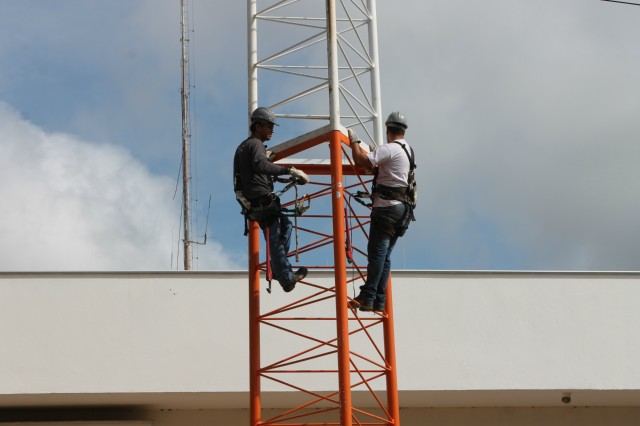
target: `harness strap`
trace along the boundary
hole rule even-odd
[[[392,187],[378,184],[375,191],[380,198],[387,200],[395,200],[403,202],[407,202],[407,195],[408,187]]]
[[[373,203],[371,202],[366,203],[368,202],[363,201],[363,199],[371,199],[371,195],[368,192],[364,191],[357,191],[355,195],[352,195],[352,199],[353,197],[357,202],[366,207],[372,207]]]
[[[409,188],[409,182],[407,182],[407,186],[399,187],[393,187],[377,184],[378,172],[378,168],[376,168],[374,172],[374,177],[372,185],[372,194],[374,194],[385,200],[392,200],[399,201],[405,204],[410,204],[407,195]],[[403,149],[407,156],[410,164],[409,172],[413,171],[417,166],[415,162],[414,150],[410,147],[411,151],[411,155],[404,145],[397,141],[393,141],[392,143],[396,143]],[[416,221],[413,215],[413,207],[411,213],[412,220]]]
[[[265,229],[266,245],[266,277],[268,284],[267,292],[271,295],[272,272],[271,266],[270,239],[270,231],[268,227]]]
[[[411,151],[411,155],[410,156],[405,146],[397,141],[392,142],[395,143],[401,146],[401,147],[405,152],[409,160],[410,164],[410,170],[414,170],[417,166],[415,162],[415,157],[413,149],[410,146]]]

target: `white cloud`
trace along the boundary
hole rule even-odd
[[[0,270],[168,270],[172,268],[172,250],[176,252],[179,222],[179,206],[172,199],[174,184],[171,178],[153,175],[123,148],[105,144],[99,145],[88,143],[66,134],[49,134],[22,118],[6,104],[0,102],[0,149],[3,154],[0,158],[0,197],[4,200],[0,208]],[[199,269],[234,269],[239,266],[224,251],[219,243],[210,240],[205,247],[199,248]]]

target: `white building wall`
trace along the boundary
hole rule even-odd
[[[395,289],[399,299],[395,312],[398,331],[399,362],[404,368],[399,369],[399,383],[406,390],[595,389],[638,389],[640,384],[640,340],[633,338],[640,323],[640,276],[632,274],[473,273],[419,273],[397,273]]]
[[[420,418],[455,425],[477,418],[477,424],[506,424],[507,418],[522,416],[517,424],[612,424],[587,422],[576,408],[570,415],[559,398],[570,392],[572,407],[591,407],[591,412],[618,419],[617,424],[639,419],[640,395],[640,341],[634,337],[640,320],[640,273],[553,273],[395,272],[393,277],[401,415],[404,425],[422,424]],[[105,407],[138,407],[145,410],[122,420],[155,420],[155,424],[236,424],[230,418],[242,417],[238,424],[246,424],[248,380],[248,311],[246,274],[239,272],[165,273],[0,273],[0,421],[27,419],[35,407]],[[265,306],[292,296],[275,289],[273,295],[262,294]],[[283,405],[288,398],[275,394],[264,399],[274,406]],[[216,416],[230,417],[222,423],[211,422]],[[203,419],[181,423],[176,417]],[[330,274],[315,272],[329,280]],[[545,422],[528,423],[537,418]]]

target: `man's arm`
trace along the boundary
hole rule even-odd
[[[373,166],[370,160],[366,154],[360,149],[360,144],[361,142],[358,138],[356,132],[349,128],[348,131],[352,153],[352,158],[356,166],[370,168]]]
[[[275,176],[286,175],[290,174],[290,169],[277,165],[269,160],[266,154],[266,150],[261,143],[258,142],[251,145],[251,152],[253,167],[256,172],[262,174]]]
[[[259,144],[255,144],[255,149],[253,153],[253,160],[254,168],[257,172],[268,175],[275,176],[290,175],[300,184],[305,184],[309,182],[309,178],[304,172],[293,167],[294,166],[288,168],[276,165],[268,158],[266,150],[263,145],[258,143]]]

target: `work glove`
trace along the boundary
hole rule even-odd
[[[300,184],[303,185],[309,182],[309,178],[307,174],[300,170],[299,170],[292,166],[290,169],[290,174],[293,178],[296,181]]]
[[[349,128],[348,130],[348,134],[349,138],[351,144],[358,143],[360,143],[360,139],[359,139],[357,134],[353,129]]]

